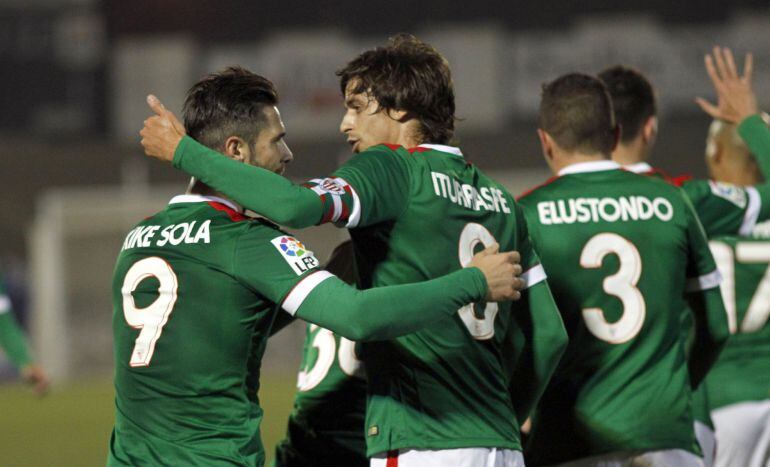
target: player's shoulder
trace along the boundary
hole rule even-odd
[[[690,199],[695,204],[700,204],[704,202],[710,202],[723,204],[728,203],[736,206],[740,208],[745,208],[749,202],[749,195],[746,188],[742,186],[713,180],[700,179],[698,180],[691,180],[683,184],[682,188]]]
[[[563,181],[559,176],[552,176],[543,182],[522,192],[516,199],[517,203],[525,206],[530,203],[535,202],[544,196],[546,196],[555,190],[558,190],[560,185]]]

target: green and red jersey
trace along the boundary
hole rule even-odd
[[[327,221],[351,228],[361,285],[369,288],[420,281],[452,272],[468,263],[476,250],[497,241],[501,249],[521,252],[524,277],[530,287],[526,301],[459,307],[452,321],[444,321],[404,337],[364,344],[362,354],[368,381],[366,425],[367,453],[371,455],[395,449],[446,449],[468,447],[520,448],[517,422],[502,354],[507,352],[512,328],[538,310],[535,318],[549,323],[537,329],[553,338],[547,351],[536,348],[540,359],[522,371],[534,372],[540,385],[547,379],[563,347],[564,332],[551,298],[542,267],[530,243],[524,218],[512,197],[503,188],[465,160],[458,148],[438,145],[423,145],[411,149],[390,145],[375,146],[355,156],[329,177],[297,186],[269,172],[236,164],[184,137],[176,152],[174,164],[262,215],[295,227]],[[534,385],[525,401],[530,405],[542,389]],[[389,314],[395,311],[391,304],[385,304],[376,312]],[[546,338],[531,341],[545,348]]]
[[[686,309],[685,291],[708,291],[708,319],[715,342],[726,338],[723,309],[716,293],[719,277],[704,234],[692,206],[681,191],[665,182],[623,171],[615,162],[605,160],[568,165],[557,177],[518,199],[524,210],[536,250],[540,252],[558,306],[570,336],[569,346],[537,409],[526,453],[529,465],[548,465],[616,451],[682,449],[698,453],[693,430],[691,391],[683,335],[682,310]]]

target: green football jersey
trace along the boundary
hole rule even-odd
[[[533,242],[550,277],[549,281],[570,337],[568,348],[536,411],[526,453],[528,465],[547,465],[615,451],[676,449],[698,452],[693,429],[692,402],[683,335],[682,310],[686,310],[685,291],[713,289],[719,284],[719,275],[693,208],[680,190],[662,181],[624,171],[613,161],[597,161],[571,165],[544,185],[524,195],[519,201],[524,210]]]
[[[313,271],[319,263],[300,242],[266,221],[249,219],[239,214],[228,200],[194,195],[176,196],[165,210],[143,221],[127,235],[117,261],[113,282],[113,317],[116,405],[115,425],[110,444],[109,465],[261,465],[265,460],[258,429],[263,415],[257,397],[260,363],[278,306],[294,287]]]
[[[4,283],[0,279],[0,350],[4,351],[12,363],[19,369],[21,369],[30,364],[32,360],[25,337],[12,312],[12,304],[10,298],[6,292]]]
[[[323,221],[331,221],[348,227],[354,243],[361,286],[368,287],[414,282],[445,274],[467,264],[478,247],[498,241],[501,251],[520,251],[529,286],[540,282],[546,277],[530,244],[525,223],[513,199],[503,188],[465,160],[459,149],[441,145],[422,145],[409,150],[397,145],[380,145],[356,155],[329,178],[312,181],[308,184],[324,202]],[[516,303],[490,303],[460,308],[453,321],[446,321],[416,333],[389,341],[365,343],[362,350],[368,381],[368,401],[366,417],[367,454],[371,455],[401,448],[438,450],[467,447],[491,447],[520,449],[519,435],[500,355],[513,322]]]
[[[767,320],[770,315],[770,221],[756,226],[749,237],[724,236],[713,238],[710,243],[717,264],[724,277],[721,289],[727,313],[731,337],[715,365],[706,378],[712,409],[741,402],[770,399],[770,325]]]
[[[329,178],[312,180],[302,188],[268,171],[235,162],[185,137],[175,151],[174,164],[254,211],[295,228],[328,221],[351,229],[361,286],[375,291],[383,285],[412,283],[457,270],[469,262],[477,249],[496,241],[502,250],[519,250],[529,288],[517,303],[482,303],[457,307],[453,320],[438,322],[426,329],[404,337],[361,345],[368,390],[366,423],[367,455],[403,448],[435,450],[468,447],[519,448],[518,425],[513,412],[526,412],[539,396],[563,349],[567,338],[542,270],[531,246],[521,211],[507,192],[465,160],[458,148],[427,144],[408,150],[400,146],[378,145],[355,156]],[[514,320],[528,334],[519,359],[516,345],[510,345]],[[396,303],[386,303],[376,311],[388,317],[400,312]],[[514,382],[507,374],[505,358],[515,362]]]
[[[275,467],[324,466],[368,466],[368,461],[365,455],[364,420],[366,401],[366,385],[362,364],[355,351],[356,343],[310,323],[307,327],[306,337],[293,411],[288,422],[287,437],[276,448]]]

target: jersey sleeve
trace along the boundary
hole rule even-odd
[[[682,196],[685,211],[688,248],[687,255],[688,259],[687,270],[687,283],[686,290],[689,292],[718,288],[721,282],[721,277],[708,245],[706,233],[692,205],[687,197]]]
[[[346,338],[357,342],[390,339],[414,332],[439,320],[454,316],[459,308],[469,303],[483,300],[487,291],[487,285],[482,272],[476,268],[465,268],[435,279],[418,283],[380,287],[364,290],[357,290],[326,271],[316,272],[305,279],[289,294],[284,303],[284,308],[305,320],[316,324]]]
[[[28,365],[32,362],[31,356],[23,333],[15,319],[12,313],[11,303],[2,285],[0,283],[0,347],[4,350],[11,361],[16,367],[20,369]]]
[[[334,173],[334,179],[340,188],[349,188],[351,194],[346,198],[340,197],[340,207],[331,214],[326,210],[324,217],[340,215],[335,222],[344,222],[346,227],[361,227],[395,219],[406,209],[410,194],[410,165],[405,151],[385,145],[376,146],[354,156]]]
[[[319,263],[313,253],[297,238],[276,229],[264,229],[251,225],[239,238],[233,256],[233,273],[236,278],[253,291],[273,302],[279,304],[293,315],[290,304],[285,303],[291,292],[302,283],[307,289],[313,281],[303,282],[306,278],[313,277],[313,273],[319,272]]]
[[[320,222],[325,206],[319,202],[319,196],[312,190],[305,186],[296,185],[282,176],[264,169],[235,161],[201,144],[186,135],[181,141],[174,154],[173,165],[202,181],[219,192],[223,193],[243,206],[279,224],[295,228],[307,227]]]
[[[755,157],[758,164],[763,175],[766,180],[770,179],[770,129],[764,119],[759,115],[753,115],[743,120],[739,125],[737,129],[740,136]]]
[[[697,214],[708,237],[723,235],[748,235],[761,217],[770,215],[769,204],[762,203],[762,196],[756,187],[745,187],[709,180],[692,180],[684,184],[682,188],[687,194]]]
[[[536,405],[544,391],[567,345],[568,337],[560,314],[546,279],[546,273],[532,244],[525,217],[520,206],[516,203],[518,247],[520,253],[525,285],[521,299],[513,303],[512,310],[516,325],[515,329],[510,329],[503,344],[507,350],[503,354],[509,357],[514,355],[515,361],[506,362],[506,367],[510,373],[509,387],[518,422],[523,423]]]
[[[688,360],[688,365],[692,386],[697,387],[716,360],[729,335],[726,311],[719,288],[722,279],[709,248],[706,236],[694,210],[685,197],[684,200],[687,222],[688,260],[687,269],[687,285],[688,299],[695,321],[695,339]]]
[[[530,236],[526,218],[521,207],[518,202],[513,202],[517,221],[517,250],[520,254],[521,258],[521,263],[523,272],[521,278],[525,283],[525,289],[535,285],[546,280],[547,276],[541,264],[540,259],[535,250]]]

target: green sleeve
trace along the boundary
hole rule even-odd
[[[747,145],[754,156],[764,178],[764,182],[748,189],[755,190],[755,193],[749,193],[757,200],[754,202],[760,206],[754,208],[756,211],[754,224],[770,219],[770,129],[767,124],[760,115],[755,115],[745,119],[738,127],[738,133]],[[741,234],[747,236],[751,230],[747,226]]]
[[[348,227],[366,226],[397,218],[407,207],[411,193],[411,174],[409,160],[411,156],[404,148],[385,145],[379,145],[357,154],[336,171],[334,175],[352,186],[353,196],[349,207],[350,217],[346,218]]]
[[[770,180],[770,129],[763,119],[760,115],[753,115],[743,120],[739,125],[737,129],[740,136],[749,148],[751,152],[755,157],[763,176],[766,180]]]
[[[310,249],[298,239],[276,228],[266,227],[258,222],[253,222],[239,237],[232,258],[232,273],[234,277],[251,290],[274,303],[281,304],[285,298],[302,280],[318,270],[320,264]]]
[[[0,348],[4,349],[9,358],[17,368],[21,369],[33,362],[23,333],[9,309],[8,311],[0,313]]]
[[[173,165],[195,177],[249,209],[280,224],[295,228],[302,228],[316,224],[322,219],[323,204],[316,193],[307,187],[296,185],[284,177],[264,169],[235,161],[201,144],[186,135],[181,141],[174,154]]]
[[[691,382],[694,389],[698,386],[718,357],[729,336],[727,316],[719,287],[721,277],[709,248],[705,234],[691,205],[684,198],[687,215],[688,258],[687,273],[687,298],[695,319],[695,333],[693,346],[689,355],[688,364]]]
[[[320,282],[308,292],[300,304],[293,303],[288,308],[296,308],[296,316],[316,324],[348,339],[359,342],[390,339],[415,332],[439,320],[454,316],[459,308],[471,302],[482,301],[488,289],[483,274],[478,268],[465,268],[439,278],[419,283],[381,287],[365,290],[357,290],[329,273],[317,272]],[[292,301],[295,291],[286,300]],[[306,281],[313,281],[312,275]]]
[[[692,388],[697,388],[703,380],[710,369],[716,361],[729,336],[729,332],[723,300],[719,288],[715,287],[710,289],[688,294],[689,305],[693,312],[695,320],[695,340],[688,359],[688,366]]]
[[[516,248],[520,253],[526,287],[522,294],[522,298],[512,304],[513,317],[516,323],[516,329],[505,338],[514,340],[505,345],[511,345],[512,355],[519,355],[510,372],[510,392],[519,423],[524,423],[545,389],[567,345],[568,337],[560,314],[546,280],[546,274],[533,247],[525,217],[520,205],[515,202],[515,210],[517,217],[517,243]],[[518,346],[520,352],[515,352]]]
[[[745,187],[712,180],[694,180],[685,183],[682,187],[695,209],[705,231],[709,238],[721,235],[749,235],[758,221],[766,219],[770,216],[770,191],[763,194],[763,190],[770,190],[770,184],[767,188],[761,185],[754,187]]]
[[[513,312],[520,333],[510,332],[508,338],[515,340],[507,344],[514,348],[521,347],[521,355],[517,360],[511,371],[509,384],[512,401],[519,423],[523,424],[538,402],[553,374],[568,343],[568,337],[558,309],[546,281],[543,281],[524,291],[519,301],[515,302]],[[515,342],[517,335],[520,340],[523,333],[523,344]]]

